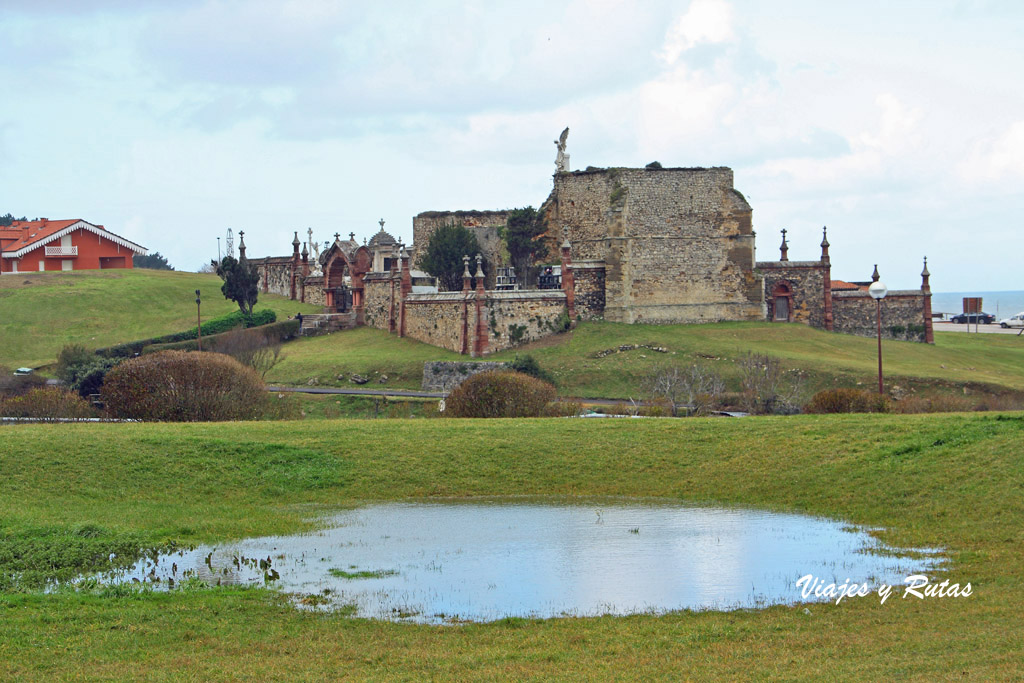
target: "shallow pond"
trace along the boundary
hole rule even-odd
[[[808,574],[835,582],[902,583],[904,576],[933,568],[936,559],[911,559],[886,548],[864,531],[838,522],[793,514],[635,502],[556,504],[513,502],[439,503],[381,503],[325,517],[323,531],[284,537],[267,537],[179,552],[141,561],[130,570],[102,577],[107,583],[147,582],[170,585],[195,576],[209,583],[270,585],[297,596],[296,603],[330,609],[344,607],[358,616],[426,622],[485,621],[511,616],[543,617],[752,607],[801,602],[797,579]]]

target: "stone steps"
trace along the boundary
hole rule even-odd
[[[303,314],[301,327],[299,332],[300,336],[314,336],[331,332],[355,327],[355,313]]]

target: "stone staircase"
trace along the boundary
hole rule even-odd
[[[356,327],[355,312],[341,313],[304,314],[302,318],[302,324],[299,332],[300,336],[314,336],[340,330],[348,329]]]

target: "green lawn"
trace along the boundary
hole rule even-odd
[[[225,299],[220,290],[222,280],[215,275],[172,271],[132,269],[122,270],[32,273],[3,276],[0,280],[0,365],[37,367],[54,361],[61,348],[68,343],[78,343],[93,348],[185,330],[196,325],[195,289],[202,291],[202,311],[204,320],[237,310],[237,305]],[[261,295],[257,308],[271,308],[282,318],[300,312],[318,312],[321,308],[290,301],[281,296]]]
[[[0,678],[44,680],[79,678],[186,679],[513,679],[529,677],[579,679],[1011,680],[1024,676],[1020,616],[1024,611],[1024,413],[984,414],[801,416],[784,418],[653,420],[423,420],[343,421],[169,425],[46,425],[0,428],[0,575],[8,580],[14,570],[51,576],[105,559],[112,549],[195,543],[301,529],[316,510],[374,500],[502,495],[651,496],[816,514],[885,529],[882,540],[905,547],[941,546],[953,563],[939,578],[973,585],[974,595],[964,599],[851,599],[835,604],[719,612],[536,621],[526,620],[448,627],[384,623],[295,610],[276,594],[258,589],[215,589],[154,594],[115,590],[91,594],[0,591]]]
[[[801,372],[809,391],[831,386],[873,386],[877,376],[877,348],[875,339],[832,333],[803,326],[762,323],[724,323],[704,325],[632,325],[598,322],[582,324],[571,332],[534,345],[489,356],[482,360],[512,360],[517,354],[528,353],[555,376],[562,396],[636,398],[645,378],[657,364],[703,362],[717,369],[735,389],[739,381],[735,361],[750,351],[781,357],[788,369]],[[420,388],[423,361],[472,359],[371,328],[362,328],[289,343],[284,351],[287,358],[267,375],[268,382],[301,385],[316,377],[320,384],[352,386],[346,379],[338,380],[336,376],[356,373],[373,378],[388,374],[387,387]],[[884,369],[889,382],[917,390],[981,385],[1017,392],[1024,391],[1024,339],[1015,336],[942,333],[934,345],[888,341],[883,343]],[[628,344],[647,344],[669,350],[661,353],[642,348],[597,358],[596,353]]]

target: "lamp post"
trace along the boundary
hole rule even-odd
[[[220,238],[218,235],[217,239],[218,251],[218,263],[220,263],[222,259],[221,256],[221,247]]]
[[[870,296],[876,300],[877,322],[878,356],[878,385],[879,395],[884,394],[883,384],[882,361],[881,330],[881,315],[880,311],[881,301],[887,294],[887,287],[879,280],[875,280],[869,287],[868,291]]]
[[[197,345],[200,352],[202,351],[201,340],[201,313],[200,315],[201,307],[200,290],[196,289],[195,292],[196,296],[197,312]]]

